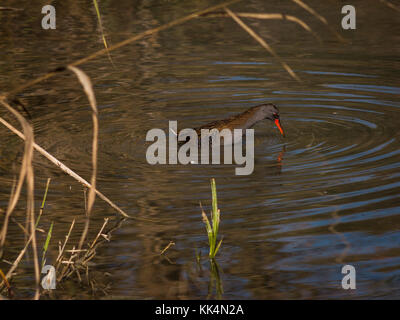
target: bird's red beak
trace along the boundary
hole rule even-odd
[[[274,121],[280,132],[283,137],[285,137],[285,134],[280,123],[280,120],[279,119],[275,119]]]

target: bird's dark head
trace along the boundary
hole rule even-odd
[[[269,103],[267,104],[263,104],[256,107],[258,110],[257,109],[258,116],[261,119],[268,119],[274,122],[278,128],[283,137],[285,136],[284,132],[280,123],[280,117],[278,108],[273,104]]]

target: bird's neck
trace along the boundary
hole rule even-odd
[[[247,129],[252,127],[258,122],[262,120],[263,118],[258,109],[250,109],[242,114],[244,120],[244,124],[243,129]]]

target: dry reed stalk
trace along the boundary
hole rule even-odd
[[[292,78],[299,82],[301,82],[300,78],[296,75],[292,69],[286,64],[267,43],[248,26],[240,19],[237,15],[227,8],[224,8],[225,10],[232,19],[248,33],[263,47],[275,58],[278,60],[283,67],[289,74]]]
[[[56,273],[60,266],[64,265],[63,269],[57,278],[58,283],[59,282],[75,273],[78,274],[80,269],[84,270],[88,280],[88,262],[93,259],[96,254],[96,248],[100,243],[104,241],[100,237],[103,233],[105,226],[108,224],[109,218],[106,218],[104,222],[97,235],[90,246],[86,249],[74,249],[77,247],[73,246],[72,250],[64,250],[67,241],[71,232],[73,226],[72,225],[62,249],[60,249],[58,257],[56,261]],[[105,233],[110,235],[113,231],[119,228],[121,224],[124,219],[122,219],[116,223],[117,224]],[[66,252],[71,253],[70,257],[66,261],[63,253]],[[80,257],[80,252],[85,252],[84,256]],[[81,281],[80,273],[78,277]]]
[[[297,16],[288,15],[280,13],[253,13],[239,12],[235,12],[235,14],[239,17],[255,19],[270,20],[268,19],[275,20],[281,20],[285,21],[285,20],[293,22],[299,25],[305,30],[309,32],[321,43],[321,38],[301,19],[296,17]],[[230,17],[227,13],[221,12],[219,12],[214,15],[210,14],[205,16],[208,17]]]
[[[115,69],[115,66],[111,57],[111,55],[109,51],[108,50],[108,46],[104,33],[100,11],[97,1],[98,0],[93,0],[93,4],[94,4],[97,17],[100,31],[101,33],[104,46],[107,51],[107,55],[114,69]]]
[[[0,259],[2,258],[3,254],[3,249],[6,238],[8,227],[9,222],[12,211],[11,209],[10,211],[11,204],[13,200],[15,194],[16,182],[15,178],[14,178],[10,193],[10,197],[7,210],[4,218],[3,227],[1,231],[0,232]],[[27,232],[25,228],[21,225],[23,231],[24,229],[25,233],[26,234],[28,233]],[[21,173],[22,169],[21,171],[20,169],[20,175]],[[3,209],[2,211],[1,210],[0,213],[2,213]],[[21,178],[20,176],[20,180],[22,180]]]
[[[326,19],[315,11],[315,10],[300,0],[291,0],[295,3],[313,15],[324,24],[325,24],[330,31],[337,37],[339,41],[343,42],[347,42],[347,40],[345,39],[331,27]]]
[[[12,217],[10,217],[10,220],[14,222],[23,232],[26,235],[24,236],[29,236],[29,234],[28,230],[24,229],[26,228],[14,218]]]
[[[92,249],[95,244],[102,233],[109,220],[109,218],[105,218],[104,220],[105,220],[100,230],[92,243],[89,247],[89,249]]]
[[[160,252],[160,255],[162,255],[172,246],[176,244],[172,241],[170,241],[168,245]]]
[[[89,250],[85,249],[72,249],[64,251],[67,252],[74,253],[81,252],[86,252]]]
[[[90,221],[90,216],[93,206],[95,200],[96,192],[97,161],[98,145],[98,113],[96,100],[92,84],[90,79],[83,71],[78,68],[69,65],[68,69],[75,73],[80,82],[84,89],[84,91],[88,98],[92,111],[93,132],[92,147],[92,169],[91,186],[89,190],[88,200],[88,204],[86,212],[86,219],[84,229],[78,247],[79,251],[82,247],[83,243],[86,238],[88,232]]]
[[[384,0],[378,0],[387,6],[391,8],[396,11],[400,12],[400,7],[397,7],[397,6],[393,4],[388,1]]]
[[[65,247],[68,241],[70,236],[75,223],[75,219],[74,219],[71,224],[68,234],[66,236],[63,246],[60,248],[59,253],[56,260],[56,264],[61,259],[65,249]]]
[[[30,225],[30,231],[32,238],[32,243],[33,259],[35,274],[35,294],[34,298],[35,300],[39,299],[40,293],[39,288],[40,274],[37,249],[36,236],[36,231],[34,209],[34,176],[32,163],[33,155],[34,136],[32,127],[30,125],[22,115],[8,104],[4,99],[0,99],[0,103],[18,119],[23,129],[25,137],[25,144],[23,160],[20,173],[20,178],[17,185],[16,193],[10,202],[11,206],[7,210],[6,216],[10,216],[18,200],[23,181],[26,177],[27,191],[27,219]],[[2,237],[2,241],[6,237],[5,233]]]
[[[12,288],[7,279],[2,270],[0,268],[0,278],[2,278],[8,291],[8,295],[11,297],[13,296],[13,292]],[[1,299],[1,294],[0,297]]]
[[[67,272],[69,268],[69,266],[74,264],[74,262],[72,262],[73,259],[76,255],[72,252],[70,256],[69,260],[60,260],[60,263],[65,265],[59,276],[57,277],[57,281],[61,281],[62,278],[68,274],[73,272],[74,271],[73,267],[71,272]],[[75,250],[75,246],[74,245],[72,249],[73,251]]]
[[[23,9],[10,7],[0,7],[0,11],[23,11]]]
[[[15,182],[13,182],[9,203],[6,211],[2,230],[0,234],[0,257],[4,256],[3,255],[3,249],[6,238],[9,220],[11,215],[19,199],[20,194],[22,187],[26,174],[26,160],[27,154],[24,153],[21,167],[17,184],[15,187]],[[1,103],[8,108],[9,106],[5,101],[1,100]],[[28,129],[23,126],[24,133]]]
[[[13,222],[22,230],[25,235],[25,236],[29,237],[29,231],[20,223],[14,218],[12,216],[8,215],[9,216],[5,216],[5,217],[3,225],[3,231],[0,231],[0,260],[3,254],[3,250],[5,238],[2,238],[2,235],[6,236],[9,222],[8,220],[9,220]],[[10,197],[8,206],[9,206],[16,188],[16,179],[14,178],[10,193]],[[0,209],[0,213],[1,215],[4,211]]]

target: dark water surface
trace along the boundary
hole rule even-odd
[[[298,25],[289,21],[242,19],[262,36],[295,71],[302,80],[299,84],[258,44],[229,18],[198,18],[112,52],[113,67],[106,55],[80,66],[92,79],[98,104],[100,125],[98,188],[131,216],[152,219],[157,222],[127,220],[113,234],[111,241],[99,247],[91,265],[93,277],[105,291],[96,290],[95,298],[176,299],[218,297],[217,290],[208,287],[214,278],[206,256],[208,243],[198,201],[209,211],[211,196],[209,178],[216,178],[221,216],[220,233],[224,240],[217,258],[224,299],[319,298],[400,298],[400,158],[399,13],[378,1],[352,1],[357,11],[357,30],[341,30],[341,6],[334,2],[306,1],[318,12],[326,17],[332,28],[350,41],[343,44],[318,20],[292,2],[254,0],[232,6],[232,10],[244,12],[286,13],[304,20],[322,39],[322,43]],[[103,46],[92,1],[57,2],[57,30],[41,30],[41,1],[31,1],[22,12],[0,11],[0,91],[5,92],[52,69],[93,53]],[[146,132],[153,128],[167,129],[169,120],[177,120],[179,128],[194,127],[212,120],[226,117],[263,102],[274,102],[279,108],[287,137],[282,139],[272,122],[265,121],[256,125],[255,170],[250,176],[234,176],[234,166],[149,165],[146,161]],[[81,88],[72,74],[65,73],[27,89],[17,96],[30,107],[36,142],[86,179],[90,179],[92,126],[90,108]],[[39,225],[46,230],[54,220],[53,236],[47,263],[53,263],[58,254],[58,242],[63,241],[73,218],[77,219],[77,231],[83,227],[84,205],[82,186],[36,153],[34,161],[36,206],[39,207],[47,178],[52,178],[45,212]],[[131,36],[216,3],[212,1],[100,1],[107,41],[114,44]],[[6,209],[14,175],[18,172],[23,146],[19,138],[2,126],[0,130],[0,209]],[[32,294],[31,256],[20,265],[13,283],[22,296]],[[23,246],[24,236],[16,223],[10,223],[5,259],[12,262]],[[59,285],[56,297],[92,298],[92,290],[71,280]],[[97,197],[93,213],[91,239],[96,234],[106,217],[115,218],[115,212]],[[343,290],[341,269],[346,263],[356,267],[357,290]],[[21,200],[13,216],[24,225],[25,219],[25,202]],[[167,258],[158,254],[171,240],[176,244],[167,251]],[[195,256],[195,247],[205,256],[198,265]],[[22,7],[18,1],[7,1],[3,6]],[[71,243],[79,241],[80,232],[72,236]],[[39,233],[39,247],[44,242],[45,234]],[[0,262],[1,270],[8,270],[8,264]],[[0,116],[12,119],[3,109]]]

